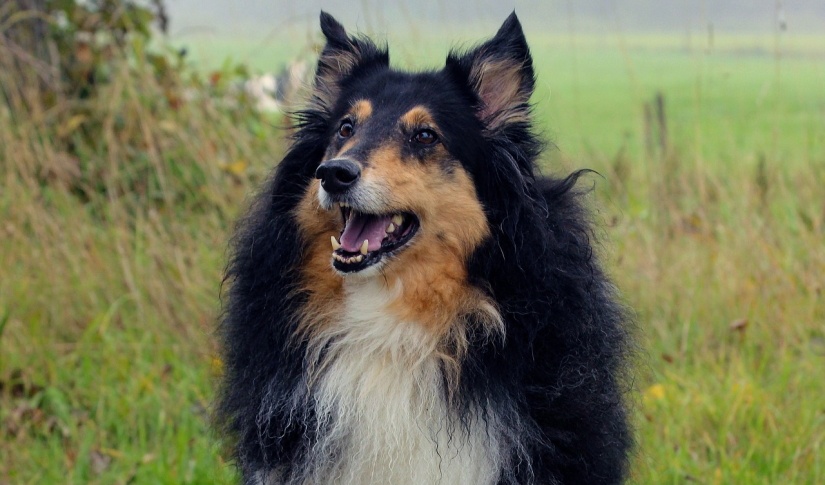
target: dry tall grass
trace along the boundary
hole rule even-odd
[[[116,482],[126,477],[154,476],[181,482],[215,474],[192,463],[219,463],[205,418],[212,391],[210,372],[215,346],[213,334],[220,306],[218,298],[227,243],[233,222],[253,185],[274,164],[283,147],[282,130],[243,106],[216,102],[203,84],[180,81],[178,94],[190,97],[173,104],[167,87],[149,71],[126,61],[111,64],[111,77],[93,99],[59,101],[45,107],[36,85],[26,84],[0,67],[6,102],[0,102],[0,268],[0,451],[0,483]],[[0,60],[9,60],[10,52],[0,52]]]

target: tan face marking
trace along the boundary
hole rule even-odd
[[[317,196],[321,181],[315,179],[309,185],[306,192],[296,209],[295,218],[299,228],[304,250],[302,260],[299,266],[301,284],[300,288],[308,293],[308,301],[303,314],[304,318],[300,326],[301,333],[319,330],[332,323],[336,310],[340,311],[343,300],[343,278],[334,271],[331,265],[330,250],[330,236],[338,237],[343,228],[339,215],[334,211],[326,211],[321,208]]]
[[[436,128],[436,124],[429,111],[423,106],[419,105],[411,109],[400,118],[401,125],[405,130],[410,131],[417,128],[426,127],[434,129]]]
[[[372,103],[368,100],[360,100],[353,103],[350,113],[356,120],[357,122],[362,123],[366,120],[371,116],[373,111],[372,107]]]

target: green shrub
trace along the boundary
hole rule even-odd
[[[202,205],[211,198],[202,196],[211,177],[240,177],[238,161],[245,159],[236,153],[217,154],[223,161],[216,166],[205,166],[201,160],[216,158],[217,141],[204,133],[210,129],[201,123],[225,124],[232,119],[236,130],[260,130],[262,121],[243,97],[230,95],[231,80],[247,74],[243,66],[228,65],[221,73],[205,76],[186,63],[184,52],[165,47],[156,38],[167,22],[162,2],[153,0],[151,8],[131,0],[15,0],[0,9],[0,102],[0,121],[17,140],[29,145],[35,156],[23,158],[12,152],[4,166],[44,187],[63,186],[84,201],[105,203],[108,199],[125,197],[139,205]]]

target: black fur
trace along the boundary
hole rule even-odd
[[[328,40],[324,53],[357,49],[360,61],[349,69],[329,73],[337,67],[319,63],[319,82],[332,82],[337,99],[317,95],[310,109],[300,113],[294,143],[259,196],[249,215],[240,223],[226,277],[231,286],[221,330],[226,370],[216,415],[235,447],[236,459],[249,482],[253,469],[277,469],[287,477],[314,441],[314,417],[309,409],[297,416],[292,405],[304,379],[306,343],[292,337],[306,296],[293,286],[303,247],[292,213],[322,158],[337,119],[349,98],[370,94],[379,103],[426,104],[444,129],[444,145],[472,176],[493,234],[467,262],[472,283],[485,290],[497,304],[504,319],[506,336],[501,340],[475,335],[463,366],[455,413],[461,417],[489,401],[508,431],[512,467],[502,472],[499,483],[540,484],[621,483],[626,475],[631,437],[624,398],[629,341],[627,317],[593,253],[592,232],[576,183],[582,171],[559,180],[535,177],[535,161],[542,147],[527,121],[518,117],[491,130],[477,115],[483,102],[472,82],[473,63],[483,58],[509,59],[520,66],[520,90],[532,93],[534,78],[529,51],[516,16],[512,14],[492,40],[466,53],[451,53],[443,70],[414,74],[389,69],[387,52],[363,38],[348,38],[341,25],[322,13],[322,29]],[[530,110],[526,104],[506,109]]]

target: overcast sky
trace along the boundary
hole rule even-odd
[[[581,32],[619,26],[626,30],[667,31],[705,30],[710,23],[716,32],[772,32],[780,19],[787,24],[788,31],[802,33],[825,32],[825,0],[527,0],[513,1],[491,0],[418,0],[414,1],[348,0],[166,0],[172,21],[171,30],[172,35],[187,35],[195,32],[255,36],[281,31],[286,25],[291,29],[316,29],[318,13],[322,9],[329,11],[349,28],[371,33],[381,33],[391,29],[401,32],[428,28],[443,29],[475,25],[486,27],[498,25],[514,8],[526,27],[568,31],[572,27]]]

